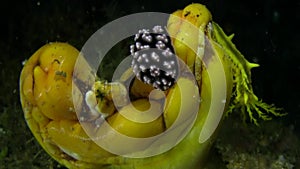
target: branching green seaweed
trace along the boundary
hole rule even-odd
[[[260,66],[257,64],[248,62],[245,58],[231,41],[234,35],[227,36],[222,29],[217,23],[213,22],[213,29],[212,29],[215,40],[221,45],[226,52],[228,58],[232,63],[232,68],[234,79],[234,84],[233,99],[232,103],[227,112],[227,115],[235,109],[241,110],[241,116],[245,122],[247,118],[247,112],[251,122],[258,126],[259,124],[255,115],[256,113],[258,117],[264,120],[271,120],[272,116],[283,116],[288,113],[283,113],[281,108],[277,108],[272,104],[270,105],[258,99],[258,98],[254,93],[251,84],[251,69]]]

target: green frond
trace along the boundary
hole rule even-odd
[[[267,120],[271,120],[273,116],[282,116],[286,115],[280,108],[276,108],[274,105],[270,105],[258,99],[258,97],[254,94],[251,83],[251,69],[260,65],[248,62],[232,42],[233,35],[227,36],[219,25],[213,22],[213,34],[216,42],[221,45],[226,54],[228,59],[231,63],[232,70],[234,83],[234,90],[232,96],[233,100],[233,104],[231,104],[226,114],[227,117],[229,113],[234,111],[235,109],[241,112],[242,119],[245,121],[249,118],[251,122],[258,126],[258,119]]]

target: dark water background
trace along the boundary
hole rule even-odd
[[[59,167],[40,148],[33,138],[25,123],[19,101],[18,79],[22,68],[22,61],[29,58],[35,51],[47,42],[60,41],[69,43],[80,49],[88,38],[98,29],[110,21],[122,16],[129,14],[148,11],[170,13],[193,2],[199,2],[185,0],[180,2],[170,1],[144,1],[138,0],[120,1],[68,0],[38,1],[34,0],[12,1],[2,1],[0,5],[0,20],[1,24],[0,39],[0,74],[1,78],[0,85],[0,168],[22,168],[25,164],[31,168]],[[300,36],[299,32],[300,12],[300,2],[283,0],[248,1],[228,0],[222,1],[198,1],[205,4],[212,13],[214,21],[220,24],[227,34],[235,33],[234,43],[250,62],[258,62],[261,66],[252,70],[253,87],[258,96],[268,103],[273,103],[279,107],[283,107],[289,114],[281,118],[275,118],[273,124],[279,123],[284,127],[292,128],[294,136],[300,138],[300,65],[299,44]]]

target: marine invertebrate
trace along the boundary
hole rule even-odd
[[[235,97],[233,104],[229,109],[238,108],[245,108],[253,120],[253,111],[257,111],[259,116],[266,120],[265,115],[257,106],[278,116],[273,107],[258,101],[251,88],[250,69],[257,65],[250,63],[240,54],[231,41],[231,37],[226,36],[220,27],[212,21],[212,17],[206,6],[199,4],[192,4],[171,14],[166,27],[169,37],[161,26],[155,26],[151,32],[146,29],[138,32],[130,49],[133,56],[132,67],[127,69],[115,83],[97,79],[91,88],[86,87],[88,82],[81,77],[93,77],[93,73],[79,69],[73,71],[75,59],[79,59],[82,68],[89,68],[89,66],[76,49],[65,43],[53,43],[45,45],[30,58],[22,70],[20,81],[20,94],[25,117],[30,128],[39,142],[50,155],[62,164],[70,168],[197,168],[202,167],[210,147],[216,135],[216,130],[229,105],[230,98]],[[131,80],[129,87],[125,86]],[[173,164],[165,162],[172,160]],[[73,92],[70,91],[73,84]],[[79,111],[75,112],[74,107]]]
[[[132,63],[133,71],[138,79],[146,83],[151,85],[155,88],[162,90],[166,90],[174,84],[179,72],[178,73],[178,68],[177,57],[173,54],[175,53],[171,43],[171,40],[164,28],[160,26],[155,26],[151,31],[144,29],[139,31],[135,36],[134,40],[135,44],[130,46],[131,54],[133,57]]]

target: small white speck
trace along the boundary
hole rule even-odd
[[[137,73],[138,72],[138,68],[137,65],[134,65],[133,68],[134,73]]]
[[[135,41],[139,38],[140,34],[135,34],[135,38],[134,39]]]
[[[136,63],[136,61],[134,60],[132,60],[131,65],[135,65]]]
[[[143,34],[144,33],[145,34],[149,34],[149,30],[147,29],[142,29],[141,31],[140,29],[138,33]]]
[[[146,45],[142,46],[142,49],[149,49],[151,47],[149,45]]]
[[[96,97],[94,92],[90,90],[91,91],[88,91],[85,95],[85,101],[88,107],[91,109],[97,105],[97,102]]]
[[[143,79],[144,82],[148,84],[150,84],[150,79],[148,77],[144,76]]]
[[[134,49],[130,49],[131,56],[132,54],[134,57]]]
[[[159,62],[160,60],[159,61],[159,56],[154,52],[152,52],[151,55],[151,57],[154,61]]]
[[[136,77],[139,79],[141,79],[141,75],[139,71],[137,74],[136,72]]]
[[[158,41],[156,44],[156,47],[159,49],[164,49],[166,47],[164,43],[162,41]]]
[[[174,70],[172,72],[172,78],[175,78],[176,72],[178,71]]]
[[[134,49],[134,45],[130,45],[130,49]]]
[[[97,119],[96,119],[94,123],[95,123],[96,127],[99,128],[103,122],[105,117],[103,114],[102,116],[101,116]]]
[[[79,119],[80,122],[81,120],[81,122],[85,120],[85,119],[82,115]]]
[[[155,77],[160,76],[160,72],[159,69],[155,68],[151,69],[150,67],[151,75]]]
[[[168,40],[166,35],[164,34],[162,35],[157,35],[156,38],[158,41],[165,41],[163,42],[168,43]]]
[[[152,65],[150,66],[150,70],[151,76],[155,77],[160,75],[160,71],[159,73],[158,69],[154,68],[151,67]]]
[[[27,61],[27,59],[23,61],[22,62],[23,67],[26,63]]]
[[[158,85],[160,85],[162,83],[159,81],[154,82]]]
[[[145,58],[147,57],[147,54],[143,53],[145,54],[142,54],[142,57]]]
[[[152,36],[151,35],[143,34],[142,37],[142,39],[146,41],[147,42],[152,42]]]
[[[166,74],[167,76],[172,75],[173,72],[171,71],[166,71]]]
[[[163,85],[167,85],[167,80],[165,79],[161,79],[161,80],[163,84]]]
[[[170,76],[170,74],[172,78],[175,78],[176,72],[176,70],[170,71],[171,70],[167,71],[166,72],[166,76]]]
[[[136,48],[139,49],[141,48],[141,43],[139,42],[136,43]]]
[[[147,68],[143,65],[141,65],[139,66],[140,70],[145,71],[146,69]]]
[[[133,56],[134,56],[134,60],[135,58],[136,60],[139,55],[139,52],[135,52]]]
[[[169,62],[165,61],[164,60],[163,65],[164,67],[168,69],[171,69],[171,66]]]
[[[142,56],[140,56],[137,58],[137,62],[141,62],[142,60]]]
[[[150,65],[150,70],[154,70],[153,71],[156,69],[156,65]]]
[[[226,103],[226,99],[224,99],[220,102],[222,103]]]
[[[164,31],[162,27],[159,25],[155,25],[157,26],[154,26],[152,30],[153,30],[154,33],[162,33]]]
[[[163,55],[169,57],[167,56],[172,56],[172,53],[168,47],[167,49],[165,49],[162,53]]]

